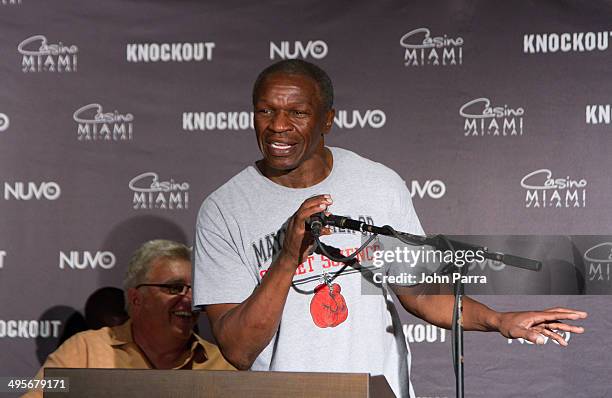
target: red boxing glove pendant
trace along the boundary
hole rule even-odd
[[[324,283],[319,285],[315,289],[315,294],[312,299],[310,305],[310,311],[314,324],[321,328],[334,327],[339,325],[347,319],[348,315],[348,311],[344,297],[340,293],[341,289],[339,285],[335,283],[331,284],[331,287]]]

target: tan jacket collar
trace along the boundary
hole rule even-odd
[[[109,344],[112,346],[118,346],[132,343],[132,344],[136,345],[133,339],[132,330],[132,322],[130,318],[126,322],[121,325],[111,328],[111,333],[109,333],[110,340]],[[191,337],[192,342],[190,350],[191,354],[188,358],[193,359],[196,355],[198,356],[203,355],[203,358],[197,358],[205,360],[208,359],[205,347],[204,340],[194,332],[192,332]]]

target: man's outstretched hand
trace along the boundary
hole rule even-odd
[[[499,332],[506,337],[511,338],[522,338],[536,344],[544,344],[545,340],[544,336],[548,337],[556,341],[563,346],[568,346],[567,341],[559,334],[554,331],[555,330],[581,334],[585,331],[583,327],[570,325],[563,322],[565,320],[575,320],[584,319],[588,316],[586,312],[566,308],[556,307],[540,311],[512,312],[500,313],[498,328]]]

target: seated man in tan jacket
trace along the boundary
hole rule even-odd
[[[217,346],[204,340],[193,332],[199,314],[192,311],[192,273],[190,249],[179,243],[163,240],[154,240],[143,244],[134,254],[129,264],[124,284],[129,320],[122,325],[81,332],[71,337],[49,356],[37,374],[36,378],[42,378],[45,367],[92,368],[182,369],[201,369],[232,370],[236,369],[224,359]],[[23,396],[30,398],[41,396],[41,391],[30,391]]]

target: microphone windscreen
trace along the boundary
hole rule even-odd
[[[540,271],[542,267],[542,263],[539,261],[526,258],[509,255],[504,254],[502,258],[502,262],[509,265],[529,270],[536,271]]]

